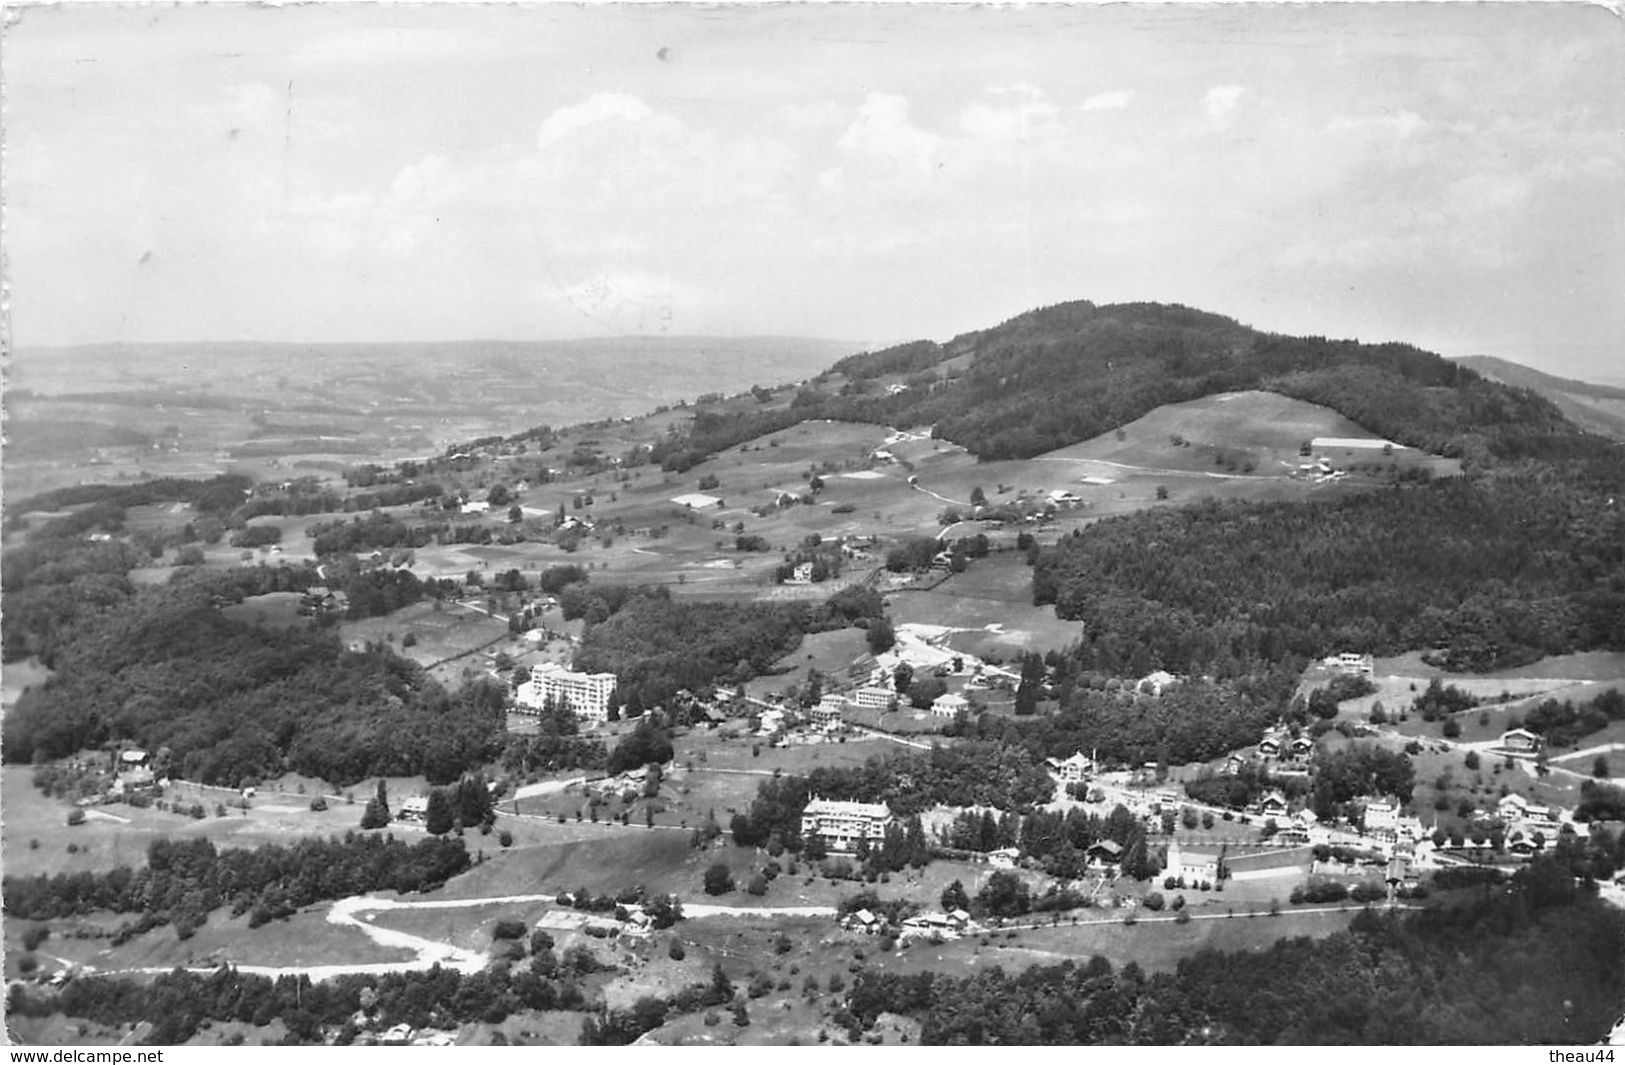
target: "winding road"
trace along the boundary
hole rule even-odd
[[[325,918],[330,925],[357,930],[379,946],[413,952],[414,958],[394,962],[337,964],[306,966],[266,966],[230,963],[237,972],[268,977],[304,976],[316,982],[344,975],[380,975],[396,972],[424,970],[438,966],[469,974],[482,970],[490,961],[488,954],[394,929],[381,928],[372,923],[375,914],[395,910],[420,909],[426,910],[553,902],[559,895],[555,893],[497,896],[447,900],[396,900],[372,895],[352,896],[333,902]],[[793,907],[738,907],[684,902],[683,909],[685,920],[728,916],[811,917],[835,917],[836,908],[825,906]],[[220,965],[187,967],[173,966],[103,970],[83,969],[99,975],[160,975],[181,967],[198,974],[215,973]]]

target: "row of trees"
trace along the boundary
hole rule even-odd
[[[1039,760],[1092,750],[1102,758],[1135,765],[1155,761],[1169,765],[1208,760],[1257,741],[1264,729],[1289,713],[1296,674],[1284,668],[1218,681],[1193,679],[1154,696],[1102,685],[1099,675],[1084,669],[1081,659],[1053,653],[1048,658],[1048,677],[1061,708],[1056,714],[1015,719],[986,715],[956,723],[947,732],[963,737],[1019,745]],[[1040,681],[1030,658],[1024,660],[1022,685],[1035,703]]]
[[[380,890],[411,892],[432,890],[471,865],[462,840],[426,839],[410,845],[391,837],[351,832],[342,837],[304,839],[292,844],[218,850],[210,839],[156,840],[148,847],[147,865],[138,869],[122,866],[105,873],[82,872],[4,878],[5,914],[27,920],[48,920],[85,915],[98,910],[138,915],[120,934],[126,937],[172,922],[184,940],[216,909],[230,905],[233,916],[250,913],[250,926],[289,916],[312,903]]]

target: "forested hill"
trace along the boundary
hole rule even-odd
[[[1553,376],[1523,365],[1488,356],[1467,356],[1456,361],[1490,379],[1514,387],[1528,389],[1550,400],[1574,423],[1585,430],[1625,441],[1625,388],[1615,387]]]
[[[1506,387],[1440,356],[1404,344],[1372,344],[1260,333],[1228,318],[1179,306],[1144,303],[1101,306],[1080,300],[1028,312],[991,329],[965,334],[943,345],[918,342],[846,358],[830,370],[846,379],[836,397],[804,391],[797,404],[826,416],[909,425],[935,424],[937,433],[986,459],[1028,457],[1095,436],[1138,418],[1159,406],[1232,390],[1265,389],[1332,408],[1386,438],[1481,465],[1498,459],[1569,454],[1581,434],[1553,404],[1528,391]],[[877,387],[877,378],[905,374],[908,387],[894,393]]]

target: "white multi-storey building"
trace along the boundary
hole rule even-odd
[[[1324,664],[1346,675],[1372,677],[1374,672],[1374,660],[1372,655],[1346,652],[1325,658]]]
[[[858,708],[884,710],[888,709],[899,695],[893,687],[874,685],[868,685],[857,689],[849,696],[850,702]]]
[[[846,707],[845,697],[835,693],[829,693],[824,695],[819,704],[809,709],[808,716],[813,726],[821,730],[830,731],[838,730],[843,722],[843,714]]]
[[[883,840],[892,819],[888,806],[881,804],[814,799],[804,809],[802,820],[802,834],[805,839],[815,835],[822,838],[829,849],[839,851],[852,850],[860,838],[876,842]]]
[[[556,707],[568,707],[580,718],[592,721],[607,721],[610,698],[616,686],[616,676],[612,673],[584,673],[571,671],[556,663],[546,663],[532,668],[529,681],[517,688],[515,698],[522,710],[540,712],[551,702]]]

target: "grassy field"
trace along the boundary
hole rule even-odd
[[[433,600],[417,603],[382,617],[344,621],[339,628],[340,636],[348,643],[359,641],[392,641],[402,654],[424,665],[467,654],[471,651],[494,644],[500,649],[520,646],[517,637],[511,638],[505,620],[497,620],[478,610],[456,604],[443,604]],[[400,647],[409,632],[416,641],[412,647]]]
[[[972,630],[953,634],[949,642],[955,649],[981,657],[1008,660],[1023,652],[1064,648],[1079,639],[1079,623],[1056,619],[1053,606],[1035,607],[1031,601],[1031,573],[1023,557],[1012,552],[995,554],[972,562],[967,569],[928,591],[895,592],[890,595],[889,613],[897,623],[915,622]]]
[[[1118,967],[1133,961],[1149,973],[1173,971],[1180,960],[1202,950],[1242,951],[1263,950],[1278,939],[1302,936],[1320,938],[1345,929],[1354,913],[1296,914],[1288,907],[1278,916],[1238,909],[1234,918],[1195,920],[1183,925],[1172,922],[1147,922],[1143,910],[1133,925],[1100,910],[1079,911],[1080,924],[1073,926],[1068,916],[1053,927],[987,933],[934,946],[922,941],[888,955],[875,955],[872,962],[879,967],[910,973],[924,970],[961,973],[998,964],[1008,970],[1102,956]],[[1084,924],[1105,917],[1112,918],[1105,924]]]
[[[252,847],[270,843],[287,843],[300,837],[340,835],[359,826],[364,800],[374,792],[373,780],[348,791],[358,799],[353,805],[331,795],[327,811],[310,811],[309,799],[326,787],[309,784],[305,795],[296,790],[302,782],[289,777],[286,792],[278,792],[276,781],[263,784],[246,811],[227,804],[226,816],[217,816],[217,806],[237,801],[235,790],[175,784],[166,791],[165,800],[185,811],[194,801],[203,804],[207,816],[196,820],[187,813],[114,804],[91,808],[83,825],[66,826],[69,804],[49,797],[32,785],[32,768],[13,767],[0,776],[0,803],[6,811],[0,829],[7,875],[28,875],[107,870],[120,865],[142,866],[152,840],[206,837],[220,847]],[[423,788],[422,779],[391,779],[388,784],[393,804]],[[398,823],[390,829],[399,836],[422,830]]]
[[[32,687],[44,684],[52,676],[51,671],[36,659],[30,658],[5,664],[3,671],[0,671],[0,708],[9,709],[23,693]]]
[[[299,614],[298,610],[301,594],[297,592],[274,592],[261,595],[248,597],[241,602],[224,607],[221,612],[228,618],[263,628],[303,627],[310,624],[310,619]]]
[[[473,898],[576,890],[584,887],[595,893],[615,893],[640,883],[653,892],[679,894],[686,899],[697,896],[706,863],[703,854],[690,847],[689,833],[632,827],[536,825],[510,849],[487,848],[487,860],[448,884],[436,897]]]

